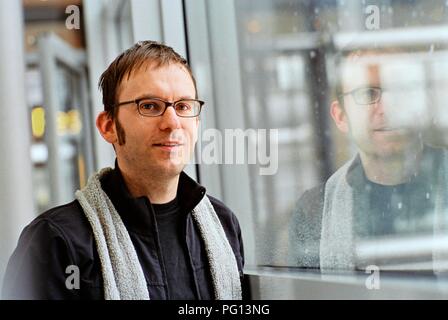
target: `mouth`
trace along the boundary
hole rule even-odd
[[[409,132],[409,130],[405,128],[395,127],[382,127],[373,130],[373,134],[383,137],[389,137],[394,139],[397,138],[402,138],[408,136]]]
[[[155,147],[167,150],[172,150],[179,147],[183,146],[183,143],[182,143],[178,141],[168,141],[166,142],[156,143],[152,145]]]
[[[392,132],[404,131],[404,129],[403,128],[391,127],[382,127],[380,128],[375,129],[372,131],[379,132],[390,132],[394,131]]]

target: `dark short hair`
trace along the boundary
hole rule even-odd
[[[195,90],[195,98],[197,98],[197,92],[196,83],[190,67],[185,59],[170,47],[155,41],[139,41],[133,46],[122,53],[111,63],[101,76],[99,82],[99,88],[102,92],[104,109],[112,119],[116,114],[114,106],[117,102],[117,96],[118,90],[122,81],[125,76],[129,78],[132,73],[147,63],[151,63],[156,68],[173,64],[180,64],[187,70],[193,82]]]

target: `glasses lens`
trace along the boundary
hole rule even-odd
[[[141,101],[140,101],[138,105],[139,110],[142,115],[149,116],[157,116],[163,113],[163,112],[165,108],[165,103],[161,101],[154,99],[145,99]]]
[[[199,115],[201,107],[200,102],[196,100],[181,100],[176,103],[175,108],[177,115],[183,117],[194,117]]]
[[[356,103],[361,104],[372,104],[378,102],[381,96],[381,89],[377,88],[367,87],[369,88],[361,88],[353,92],[353,96],[355,100]]]

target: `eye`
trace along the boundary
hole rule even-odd
[[[363,88],[365,89],[360,89],[357,93],[358,97],[363,98],[369,98],[374,95],[374,90],[370,88]]]
[[[180,102],[176,104],[176,109],[180,111],[186,111],[191,110],[191,105],[186,102]]]
[[[145,103],[141,103],[140,106],[141,109],[148,110],[157,109],[158,107],[159,106],[155,103],[149,102],[143,102]]]
[[[365,104],[370,104],[376,102],[379,96],[380,92],[381,91],[377,89],[379,88],[362,88],[357,90],[353,93],[355,99],[358,103]]]
[[[164,103],[160,101],[150,99],[146,100],[140,101],[139,106],[140,110],[146,113],[149,112],[159,112],[164,109]]]

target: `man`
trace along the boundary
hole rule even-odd
[[[395,235],[440,234],[447,215],[446,193],[448,185],[447,173],[448,163],[446,152],[442,149],[431,147],[423,143],[422,133],[429,122],[425,112],[424,86],[413,81],[419,77],[413,77],[412,63],[406,64],[396,52],[388,55],[388,60],[378,52],[358,51],[349,55],[341,65],[341,79],[336,100],[331,103],[331,116],[337,128],[351,139],[357,150],[356,156],[340,168],[323,184],[305,192],[299,200],[289,227],[290,254],[289,258],[292,265],[325,270],[342,269],[348,270],[363,269],[378,257],[366,256],[360,244],[373,239],[389,239]],[[383,248],[379,242],[373,241],[373,246],[368,247],[379,253]],[[435,261],[440,254],[434,250],[432,254]],[[400,62],[405,73],[398,73]],[[389,262],[382,260],[385,265]]]
[[[198,100],[195,81],[187,62],[170,47],[151,41],[144,41],[138,43],[117,57],[101,76],[100,85],[103,95],[104,111],[99,114],[96,121],[97,128],[105,140],[113,145],[116,153],[115,169],[107,168],[92,176],[85,187],[76,193],[76,200],[43,213],[25,228],[8,265],[3,293],[5,298],[32,299],[240,299],[243,264],[243,247],[240,228],[236,217],[223,203],[206,194],[206,190],[182,171],[192,155],[197,138],[202,101]]]

